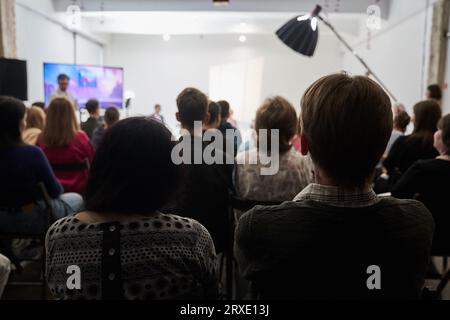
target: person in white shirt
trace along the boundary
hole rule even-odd
[[[156,104],[154,108],[154,112],[155,111],[150,117],[150,118],[160,122],[164,124],[165,124],[165,122],[164,118],[161,114],[161,106],[160,104]]]
[[[58,77],[58,88],[56,91],[52,92],[49,99],[49,103],[56,98],[65,98],[71,102],[77,111],[80,108],[76,99],[68,90],[70,79],[68,75],[64,74],[60,74]]]
[[[11,264],[8,258],[0,254],[0,298],[2,297],[3,291],[7,283],[11,269]]]

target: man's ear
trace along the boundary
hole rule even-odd
[[[302,155],[306,156],[309,152],[309,143],[305,135],[304,134],[300,134],[300,139],[301,151]]]
[[[176,114],[176,120],[181,123],[180,116],[179,112],[176,112],[175,116]]]

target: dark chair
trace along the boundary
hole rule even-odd
[[[237,198],[234,194],[230,194],[228,217],[228,224],[227,228],[228,232],[228,237],[227,246],[224,255],[226,259],[226,296],[227,300],[231,300],[233,297],[233,274],[235,269],[236,263],[234,256],[234,233],[236,225],[235,211],[245,212],[250,210],[259,205],[262,206],[272,206],[281,204],[281,202],[267,201],[260,201]]]
[[[42,266],[42,275],[40,281],[36,282],[9,282],[7,286],[20,285],[40,285],[42,289],[42,299],[46,298],[45,258],[45,241],[46,233],[51,223],[55,220],[53,210],[51,204],[51,200],[43,183],[38,183],[33,189],[32,199],[33,199],[32,203],[20,205],[9,203],[10,199],[6,194],[0,194],[0,208],[4,211],[11,212],[11,213],[24,211],[26,206],[30,211],[38,203],[43,204],[42,225],[44,226],[43,230],[36,233],[26,232],[12,228],[13,229],[0,231],[0,239],[5,241],[7,243],[4,254],[11,260],[11,262],[16,268],[16,273],[22,273],[23,269],[20,263],[22,261],[40,261]],[[40,259],[36,260],[30,259],[18,259],[13,252],[11,245],[14,239],[24,239],[35,240],[42,244],[42,253]]]

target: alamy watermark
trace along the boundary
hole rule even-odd
[[[224,136],[221,131],[214,129],[203,131],[202,122],[196,121],[192,132],[183,129],[181,139],[172,150],[171,157],[172,162],[177,165],[186,164],[198,165],[203,164],[211,165],[216,164],[260,164],[260,174],[265,176],[278,174],[279,166],[280,152],[279,148],[280,140],[278,129],[266,130],[268,129],[260,129],[257,133],[258,146],[256,154],[248,157],[240,157],[236,158],[236,140],[239,134],[236,129],[227,129]]]

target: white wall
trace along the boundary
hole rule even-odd
[[[391,13],[388,21],[383,21],[381,31],[372,33],[371,50],[367,50],[367,28],[362,34],[362,38],[350,42],[355,45],[356,51],[362,56],[378,75],[399,101],[404,103],[410,112],[414,104],[424,98],[424,86],[426,86],[427,69],[425,67],[424,80],[422,72],[424,49],[426,57],[429,49],[428,32],[425,28],[425,19],[427,14],[426,5],[426,0],[394,0],[391,4]],[[361,74],[365,72],[359,63],[350,53],[346,53],[344,59],[344,68],[355,74]]]
[[[44,97],[43,70],[43,62],[68,63],[74,63],[74,52],[73,37],[72,33],[29,10],[28,10],[19,5],[23,4],[54,18],[56,17],[51,0],[17,0],[16,11],[18,59],[27,60],[28,76],[28,91],[29,101],[43,101]],[[78,36],[77,45],[77,63],[100,64],[103,62],[103,48]]]
[[[449,89],[450,83],[450,41],[448,42],[447,55],[446,75],[445,77],[443,105],[443,111],[444,115],[450,113],[450,87]],[[450,31],[450,22],[448,30]]]
[[[268,96],[282,95],[292,102],[298,111],[300,98],[307,86],[324,74],[341,70],[342,60],[338,43],[333,37],[323,36],[318,49],[315,58],[306,58],[294,52],[279,41],[275,35],[250,35],[246,43],[240,43],[236,36],[228,35],[206,36],[172,36],[171,40],[165,43],[160,36],[114,35],[111,39],[110,46],[105,59],[107,64],[125,67],[125,89],[135,92],[135,98],[131,110],[131,114],[150,114],[155,103],[162,104],[163,114],[168,121],[170,127],[175,128],[176,97],[183,88],[193,86],[211,95],[213,99],[230,98],[227,89],[237,84],[252,88],[252,95],[244,93],[245,97],[235,97],[235,114],[243,124],[249,125],[259,104]],[[220,77],[220,83],[211,79],[218,67],[224,70],[237,70]]]

